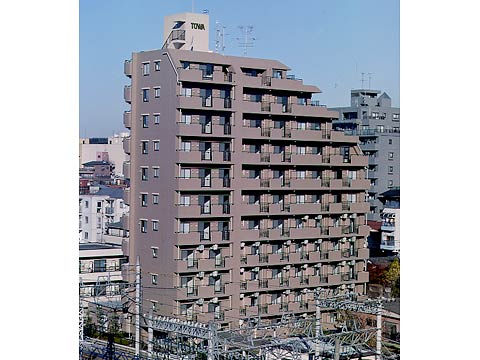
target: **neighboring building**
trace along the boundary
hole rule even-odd
[[[123,163],[129,159],[123,150],[123,139],[129,136],[128,132],[123,132],[106,138],[81,138],[79,142],[79,162],[80,166],[85,163],[96,161],[109,161],[113,166],[113,174],[118,177],[123,177]]]
[[[124,189],[104,186],[98,187],[90,187],[88,193],[81,194],[79,198],[79,216],[80,242],[100,243],[105,242],[104,237],[108,224],[120,221],[123,216],[128,213],[128,207],[124,202]]]
[[[130,207],[130,232],[129,255],[132,265],[139,256],[142,270],[143,312],[148,313],[150,307],[160,314],[204,322],[215,320],[223,326],[237,327],[243,320],[256,315],[275,322],[285,314],[315,314],[313,291],[319,287],[329,288],[338,293],[349,291],[365,294],[368,280],[366,238],[370,232],[365,220],[369,207],[364,195],[370,184],[364,173],[368,162],[358,146],[358,138],[332,130],[332,122],[339,114],[311,100],[312,95],[321,91],[287,74],[289,68],[279,61],[228,56],[207,52],[176,50],[168,39],[174,31],[176,40],[194,38],[197,32],[208,32],[208,27],[193,26],[186,14],[174,17],[187,20],[182,24],[177,23],[165,33],[166,44],[163,49],[133,53],[132,59],[125,62],[125,74],[131,78],[131,85],[125,88],[125,99],[132,109],[124,114],[124,125],[131,130],[131,137],[124,140],[124,149],[131,156],[125,167],[125,175],[130,178],[130,188],[124,192]]]
[[[104,160],[99,161],[94,161],[88,162],[83,164],[83,167],[79,169],[80,178],[82,179],[91,180],[92,183],[96,183],[106,185],[113,183],[113,172],[114,168],[113,164]]]
[[[334,129],[343,131],[347,134],[359,136],[361,150],[369,157],[367,177],[372,182],[369,190],[370,212],[368,220],[380,221],[380,214],[382,205],[378,198],[378,194],[400,185],[400,109],[391,106],[391,99],[385,92],[379,96],[381,92],[377,90],[358,89],[351,91],[351,107],[339,107],[331,109],[339,111],[339,118],[333,121]]]
[[[396,188],[380,194],[379,198],[384,207],[381,213],[382,224],[381,225],[381,238],[380,249],[396,254],[400,254],[400,189]]]

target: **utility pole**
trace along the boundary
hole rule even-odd
[[[314,295],[315,299],[316,312],[315,331],[316,342],[315,343],[315,359],[317,360],[321,360],[320,355],[320,346],[319,339],[323,334],[321,326],[321,314],[319,297],[320,295],[318,291],[315,291]]]
[[[378,306],[377,315],[377,319],[376,346],[376,352],[375,359],[377,360],[381,360],[381,350],[382,330],[382,303],[380,302]]]
[[[153,315],[152,313],[152,309],[150,309],[149,313],[149,317],[147,321],[148,327],[148,359],[153,359],[153,336],[152,319]]]
[[[141,278],[139,256],[137,256],[136,263],[136,282],[135,280],[136,286],[135,305],[136,309],[135,314],[136,315],[135,322],[135,355],[138,356],[140,355],[140,289],[141,291],[140,282]]]

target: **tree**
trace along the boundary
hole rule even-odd
[[[400,262],[398,258],[395,258],[383,274],[382,278],[382,282],[384,286],[388,286],[392,288],[394,287],[398,280],[398,284],[399,286],[400,272]]]

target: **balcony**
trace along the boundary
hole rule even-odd
[[[132,99],[131,86],[128,85],[124,87],[124,99],[127,103],[131,104]]]
[[[132,74],[132,61],[130,60],[125,60],[124,63],[124,75],[125,75],[130,78],[131,78]]]
[[[126,154],[130,155],[131,147],[131,138],[129,137],[127,137],[123,139],[123,149]]]
[[[192,151],[187,151],[177,150],[178,158],[178,163],[207,163],[205,162],[212,163],[219,163],[221,164],[225,162],[231,162],[231,151],[215,151],[211,150],[205,151],[196,150]]]
[[[216,70],[210,75],[203,71],[197,66],[190,64],[190,67],[185,69],[186,68],[181,67],[177,69],[179,78],[179,81],[203,83],[211,83],[218,84],[233,83],[233,73],[225,73],[222,71]]]
[[[178,124],[178,131],[179,135],[188,136],[197,136],[220,137],[231,137],[231,124],[226,124],[222,125],[213,123],[208,124],[192,123],[188,124],[180,122],[176,124]]]
[[[125,128],[130,129],[131,129],[131,112],[129,111],[124,111],[123,117],[123,121]]]
[[[204,109],[208,109],[220,111],[227,109],[231,109],[232,105],[232,102],[230,98],[221,98],[193,96],[185,96],[179,95],[179,108],[184,109],[194,109],[199,110]]]
[[[124,161],[123,164],[123,174],[125,179],[130,179],[131,177],[131,173],[130,168],[131,170],[131,165],[130,161]]]
[[[211,203],[209,204],[191,204],[187,206],[181,204],[177,204],[178,216],[179,218],[202,217],[208,216],[209,217],[221,217],[227,215],[229,215],[230,205],[226,204]]]
[[[338,112],[334,111],[327,110],[326,106],[315,102],[310,103],[312,104],[306,105],[292,104],[292,115],[299,116],[313,117],[334,118],[338,117]]]
[[[123,198],[124,202],[126,205],[130,205],[130,188],[126,188],[125,190],[124,188]]]
[[[191,190],[205,190],[216,189],[229,188],[231,184],[230,178],[220,178],[216,177],[208,178],[203,178],[198,177],[194,178],[178,178],[178,190],[184,191]]]

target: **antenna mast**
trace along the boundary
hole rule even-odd
[[[257,40],[255,39],[257,38],[251,37],[251,35],[253,31],[253,26],[249,25],[247,26],[239,26],[239,28],[242,33],[242,38],[236,38],[239,42],[239,46],[243,48],[243,56],[246,56],[248,47],[252,47],[254,46],[253,41]]]
[[[216,23],[215,32],[215,52],[217,53],[221,52],[222,55],[224,55],[225,45],[225,29],[226,27],[221,24],[221,23],[217,21]]]
[[[368,75],[368,79],[369,89],[371,89],[371,75],[373,75],[373,73],[367,73]]]

